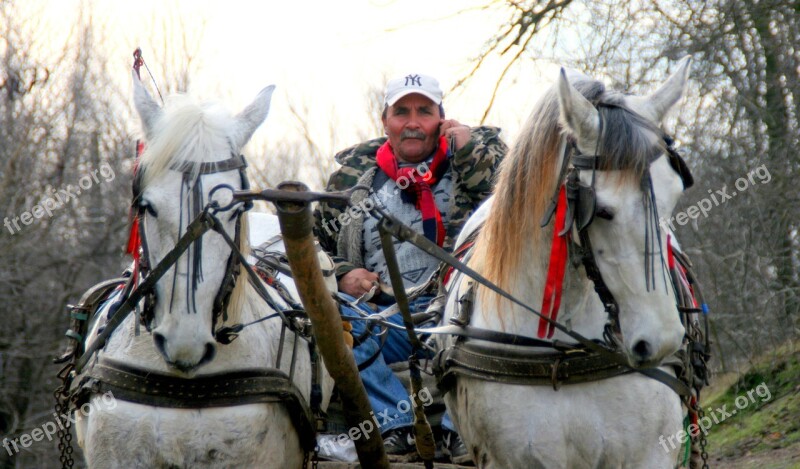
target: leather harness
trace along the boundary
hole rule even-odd
[[[605,284],[595,261],[587,230],[595,215],[594,172],[600,170],[602,155],[569,155],[570,148],[566,147],[559,179],[567,184],[570,212],[568,230],[575,222],[581,244],[576,246],[588,275],[608,314],[609,321],[604,334],[606,344],[590,341],[520,302],[469,268],[465,263],[438,249],[385,213],[381,213],[396,238],[410,242],[454,269],[529,310],[576,340],[578,344],[574,345],[542,340],[506,333],[468,327],[472,301],[469,297],[474,284],[460,300],[462,307],[449,326],[421,329],[420,333],[453,335],[458,337],[455,344],[439,352],[434,360],[434,371],[442,393],[453,389],[456,375],[461,374],[486,380],[518,384],[551,384],[556,390],[560,385],[599,380],[632,372],[637,372],[657,380],[668,386],[685,399],[693,393],[689,386],[693,382],[685,378],[691,365],[686,358],[686,352],[682,351],[662,362],[661,366],[670,365],[676,367],[678,379],[658,368],[632,369],[618,349],[619,344],[614,338],[619,332],[618,307],[615,299]],[[694,182],[683,159],[672,146],[672,139],[662,133],[663,146],[659,145],[649,159],[648,164],[665,151],[671,166],[680,176],[686,189]],[[515,350],[501,350],[466,341],[470,338],[520,347]],[[577,173],[581,170],[593,170],[592,186],[581,183]],[[553,347],[557,352],[544,354],[530,347]],[[542,221],[543,226],[548,223],[554,212],[555,202]],[[676,296],[680,302],[688,296],[685,292]],[[679,310],[685,313],[685,305],[679,304]],[[464,312],[464,302],[469,310]],[[568,171],[570,161],[573,168]]]
[[[157,407],[194,409],[233,406],[260,403],[283,403],[298,433],[303,447],[307,451],[312,451],[316,443],[316,418],[297,387],[286,373],[278,369],[241,369],[234,371],[205,375],[188,379],[131,366],[104,357],[94,365],[80,386],[81,392],[74,402],[77,407],[88,400],[90,394],[111,392],[116,399]]]
[[[115,398],[151,406],[175,408],[206,408],[261,403],[283,403],[286,407],[306,452],[312,452],[316,444],[316,430],[322,397],[320,381],[320,361],[307,321],[298,318],[294,309],[285,310],[273,300],[238,248],[242,213],[253,204],[248,200],[237,211],[235,240],[231,240],[209,208],[214,206],[213,202],[200,212],[173,249],[154,268],[150,268],[143,222],[139,224],[142,253],[141,272],[145,280],[135,287],[136,273],[132,274],[125,284],[121,307],[109,312],[109,317],[98,337],[84,350],[84,339],[90,319],[88,315],[113,287],[122,284],[122,278],[90,288],[79,305],[71,307],[71,316],[74,320],[67,335],[72,339],[70,347],[59,362],[69,362],[59,375],[68,383],[78,382],[68,398],[75,409],[89,400],[91,394],[111,391]],[[183,378],[136,367],[103,357],[86,367],[96,352],[103,347],[112,333],[144,297],[145,305],[139,319],[150,330],[155,302],[155,284],[165,271],[172,267],[180,256],[210,228],[222,235],[232,250],[226,266],[226,272],[213,305],[214,325],[220,316],[225,320],[227,305],[241,265],[250,277],[250,282],[276,314],[253,322],[280,316],[283,322],[280,340],[282,345],[287,327],[297,334],[288,374],[280,369],[282,358],[279,354],[274,368],[249,368],[188,378]],[[182,172],[185,180],[188,174],[208,174],[239,169],[243,190],[248,189],[244,156],[235,155],[228,159],[215,163],[186,163],[170,169]],[[306,402],[293,380],[297,339],[305,339],[308,343],[312,364],[311,402]],[[235,339],[239,331],[248,325],[238,325],[214,331],[218,342],[224,345]],[[133,187],[137,218],[153,209],[140,202],[141,173],[135,176]],[[284,288],[275,288],[281,296],[287,293]],[[287,304],[297,306],[289,297]],[[234,190],[226,186],[218,186],[211,193],[222,187]]]

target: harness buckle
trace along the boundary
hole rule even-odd
[[[459,307],[455,314],[450,318],[450,322],[455,325],[466,326],[470,324],[474,304],[475,290],[473,281],[469,281],[467,289],[463,295],[458,300]]]
[[[561,363],[561,358],[556,358],[552,366],[551,378],[551,382],[554,392],[560,390],[561,384],[558,379],[558,369]]]

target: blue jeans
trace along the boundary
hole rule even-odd
[[[413,410],[409,410],[411,401],[408,391],[391,370],[388,365],[396,362],[407,361],[412,352],[412,347],[405,330],[389,328],[383,349],[372,364],[359,373],[363,382],[375,416],[382,433],[393,429],[413,425]],[[373,357],[380,347],[381,337],[371,334],[359,345],[354,348],[353,353],[357,364],[361,364]],[[410,303],[410,311],[414,313],[424,311],[432,299],[432,296],[423,296]],[[354,339],[358,337],[366,330],[366,321],[355,319],[352,323]],[[348,306],[341,305],[342,318],[362,317]],[[442,425],[446,430],[456,431],[447,411],[442,418]],[[374,314],[387,308],[378,305],[378,312],[361,303],[358,307],[367,314]],[[403,326],[403,321],[401,312],[389,317],[388,321]],[[355,303],[355,298],[340,292],[340,297]],[[379,332],[381,328],[375,327],[372,332]]]

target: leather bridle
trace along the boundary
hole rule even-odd
[[[593,283],[595,291],[604,306],[608,319],[603,335],[607,345],[613,349],[620,346],[622,335],[620,325],[618,303],[604,281],[596,260],[589,235],[588,230],[598,213],[595,188],[597,171],[618,170],[625,169],[614,165],[612,160],[598,151],[603,132],[603,120],[602,113],[598,113],[600,118],[599,135],[595,155],[586,155],[581,153],[573,139],[568,139],[564,151],[559,179],[566,190],[567,207],[566,224],[559,235],[567,235],[574,227],[578,235],[578,242],[572,239],[572,251],[584,267],[587,276]],[[692,186],[694,181],[685,161],[673,146],[674,140],[655,126],[651,130],[660,134],[660,139],[648,156],[647,165],[642,175],[641,186],[645,194],[645,208],[649,202],[655,211],[655,200],[649,173],[649,166],[664,153],[671,166],[681,178],[685,190]],[[541,222],[542,227],[546,226],[554,216],[560,184]],[[660,250],[660,235],[658,231],[658,218],[657,211],[645,223],[655,222],[655,226],[646,228],[646,237],[656,235]],[[580,178],[580,171],[591,171],[590,185],[583,183]],[[646,259],[645,274],[648,278],[653,274]],[[655,240],[646,239],[646,244]]]
[[[202,208],[202,192],[201,176],[235,170],[239,171],[242,191],[250,188],[246,172],[247,164],[243,155],[233,154],[230,158],[216,162],[205,162],[201,163],[186,161],[179,165],[171,166],[170,170],[180,171],[183,175],[182,184],[191,187],[191,197],[194,202],[196,216]],[[151,270],[150,257],[145,229],[145,217],[148,213],[153,216],[158,216],[153,208],[141,199],[143,171],[137,171],[133,183],[133,208],[138,219],[139,236],[141,247],[138,270],[142,277],[146,277]],[[213,302],[212,334],[220,318],[227,321],[227,307],[239,273],[240,258],[232,252],[228,258],[223,279]],[[144,306],[140,312],[140,321],[150,332],[155,314],[155,305],[158,300],[155,288],[150,288],[144,291]],[[234,240],[235,246],[239,246],[241,238],[241,222],[244,212],[252,207],[252,201],[246,201],[241,204],[231,216],[236,218]],[[193,242],[193,260],[195,279],[199,274],[202,269],[200,255],[201,237]],[[138,280],[133,274],[125,290],[128,294]],[[195,183],[190,184],[191,177],[196,177]]]

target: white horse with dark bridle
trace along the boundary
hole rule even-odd
[[[445,382],[451,386],[444,399],[475,463],[482,468],[669,468],[676,465],[680,447],[662,445],[659,438],[675,435],[682,429],[683,411],[680,397],[671,387],[639,372],[661,365],[680,348],[685,335],[665,259],[675,243],[659,222],[669,218],[691,175],[659,126],[666,112],[679,100],[686,85],[690,62],[687,58],[658,90],[644,98],[607,90],[603,84],[583,76],[569,80],[562,69],[557,85],[541,98],[502,165],[494,196],[472,216],[459,240],[459,244],[482,224],[467,265],[529,306],[549,305],[555,311],[542,313],[564,326],[556,330],[550,323],[457,273],[449,283],[445,320],[480,328],[556,344],[557,352],[546,346],[523,346],[449,336],[442,341]],[[572,331],[616,351],[619,364],[585,350],[565,330]],[[607,291],[598,296],[588,271],[593,271]],[[661,376],[675,377],[672,368],[661,366]],[[525,373],[540,373],[528,382]],[[583,254],[596,268],[587,267]],[[549,354],[559,360],[541,360]]]
[[[219,231],[209,230],[173,262],[139,306],[143,330],[135,313],[128,316],[86,366],[81,381],[93,410],[87,416],[76,411],[78,440],[90,468],[216,467],[241,467],[300,468],[313,447],[313,416],[307,412],[312,396],[312,373],[318,373],[317,405],[324,409],[333,384],[298,327],[303,322],[296,317],[280,317],[275,309],[291,308],[273,288],[261,286],[269,298],[268,304],[257,291],[252,277],[242,269],[232,244],[246,257],[250,242],[263,241],[280,232],[276,217],[260,215],[248,241],[248,214],[240,203],[230,210],[214,212],[220,228],[232,242],[227,242]],[[217,195],[211,193],[218,186],[240,191],[246,185],[245,164],[239,152],[267,116],[273,88],[268,86],[238,115],[232,116],[216,105],[199,104],[184,95],[171,98],[163,109],[157,104],[134,75],[134,100],[148,144],[139,161],[134,206],[139,218],[142,249],[141,266],[152,269],[167,256],[185,234],[188,226]],[[239,324],[247,325],[231,343],[232,334],[219,336],[221,329]],[[292,279],[282,275],[277,277],[297,299]],[[103,319],[90,331],[86,343],[91,343],[103,327]],[[109,395],[114,395],[114,405],[109,405]]]

